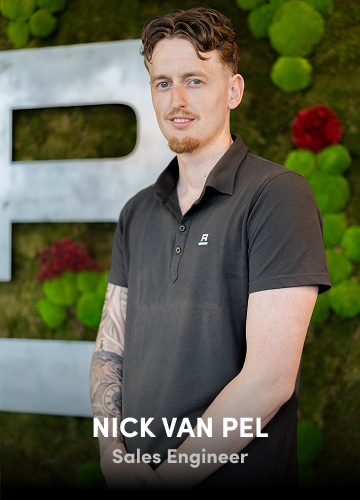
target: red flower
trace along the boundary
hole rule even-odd
[[[299,148],[311,150],[316,153],[322,149],[333,144],[340,142],[343,131],[342,125],[332,110],[321,104],[299,111],[292,121],[292,142]]]
[[[50,248],[44,248],[39,250],[38,264],[41,268],[41,271],[36,275],[37,281],[42,282],[48,280],[54,277],[59,277],[65,270],[70,270],[76,273],[82,270],[89,270],[100,271],[101,267],[100,263],[91,259],[84,244],[73,242],[71,238],[62,238],[64,239],[54,241]]]

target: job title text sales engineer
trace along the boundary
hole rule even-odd
[[[153,436],[134,431],[134,437],[99,437],[102,469],[109,489],[198,489],[291,488],[297,485],[296,439],[296,414],[301,356],[305,337],[317,296],[331,287],[322,236],[322,219],[309,185],[302,175],[250,153],[239,135],[230,133],[230,112],[241,103],[245,83],[238,72],[239,51],[230,21],[217,11],[207,8],[196,8],[153,18],[144,25],[142,51],[150,77],[152,99],[159,126],[176,156],[154,183],[131,198],[121,211],[114,238],[106,298],[91,367],[91,395],[94,418],[118,419],[132,418],[134,422],[151,420]],[[266,437],[246,437],[234,432],[225,437],[222,428],[223,419],[248,419],[254,423],[250,435],[255,436],[255,422],[260,419]],[[231,456],[240,452],[246,453],[246,461],[205,461],[195,468],[185,461],[176,460],[176,456]],[[192,423],[195,436],[178,435],[177,428],[168,438],[161,421],[181,423],[185,417]],[[155,463],[114,461],[114,450],[117,457],[141,452],[141,456],[161,456]],[[197,418],[212,421],[213,435],[197,435]]]

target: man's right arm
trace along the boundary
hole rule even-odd
[[[113,449],[121,449],[123,458],[126,453],[123,437],[120,432],[120,424],[122,417],[122,394],[123,364],[125,337],[125,329],[128,291],[126,287],[117,286],[109,283],[107,289],[102,316],[96,341],[91,364],[90,383],[91,401],[94,418],[98,418],[103,426],[105,418],[117,419],[117,437],[104,437],[99,431],[100,463],[109,489],[141,489],[146,485],[146,489],[164,489],[164,484],[151,467],[143,462],[133,464],[124,462],[116,465],[113,461]],[[109,434],[112,434],[113,425],[109,425]]]
[[[117,419],[118,437],[103,437],[99,431],[100,458],[102,458],[106,450],[113,445],[123,445],[124,441],[119,429],[122,412],[122,400],[121,393],[122,389],[123,369],[124,342],[127,302],[127,288],[108,283],[101,321],[92,359],[90,384],[92,408],[94,417],[98,418],[100,423],[103,424],[104,418]]]

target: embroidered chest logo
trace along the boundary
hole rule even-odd
[[[197,244],[200,245],[207,245],[208,243],[208,234],[203,234],[201,239],[199,243]]]

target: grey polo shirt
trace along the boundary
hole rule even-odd
[[[153,418],[149,428],[156,437],[140,437],[140,425],[129,424],[129,431],[138,431],[138,436],[124,439],[128,453],[160,454],[162,460],[167,459],[168,449],[176,449],[189,434],[176,437],[182,419],[189,418],[193,426],[224,387],[241,371],[246,355],[246,322],[248,294],[261,290],[319,284],[319,294],[331,287],[322,236],[323,230],[322,219],[309,184],[302,175],[250,153],[239,135],[233,134],[234,142],[210,172],[200,197],[185,214],[181,215],[176,188],[179,172],[176,157],[152,185],[142,190],[127,202],[121,212],[115,234],[108,282],[128,288],[128,300],[126,321],[122,402],[123,418]],[[196,488],[247,488],[290,486],[296,484],[296,417],[298,378],[295,393],[263,430],[269,434],[267,438],[256,437],[241,453],[248,453],[244,463],[223,465]],[[167,418],[169,423],[174,416],[178,420],[172,438],[166,436],[162,418]]]

